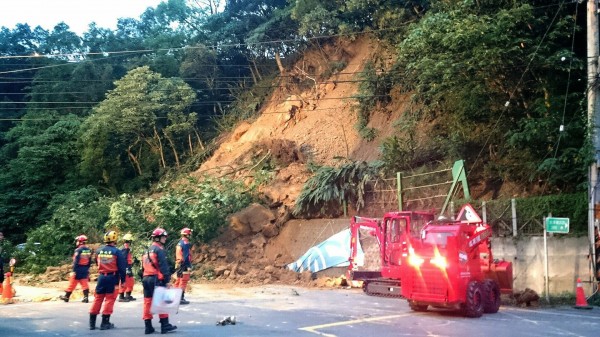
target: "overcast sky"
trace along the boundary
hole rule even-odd
[[[99,27],[116,29],[117,18],[125,17],[138,18],[149,7],[155,7],[163,0],[0,0],[0,25],[13,30],[17,23],[28,23],[32,29],[39,25],[43,28],[51,31],[58,22],[65,22],[71,30],[81,36],[87,30],[90,23],[95,22]]]

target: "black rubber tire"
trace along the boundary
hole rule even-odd
[[[466,296],[466,302],[464,306],[464,312],[465,316],[473,318],[477,318],[482,316],[483,312],[483,301],[484,297],[482,288],[479,282],[475,281],[470,281],[467,287]]]
[[[483,283],[484,296],[483,305],[484,309],[484,313],[497,313],[500,307],[501,302],[500,293],[500,289],[498,284],[495,280],[487,279]]]
[[[423,312],[427,311],[428,307],[428,305],[424,304],[419,304],[418,302],[410,301],[409,302],[410,309],[417,312]]]

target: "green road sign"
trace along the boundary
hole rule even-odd
[[[569,233],[569,218],[565,218],[547,217],[545,223],[546,231],[550,233]]]

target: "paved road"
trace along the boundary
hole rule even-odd
[[[221,289],[217,290],[195,289],[189,297],[192,303],[186,306],[181,306],[178,314],[171,317],[171,322],[180,327],[172,336],[279,336],[294,337],[298,336],[359,337],[376,336],[381,337],[404,336],[492,336],[496,337],[535,336],[600,336],[600,308],[589,310],[577,310],[570,307],[532,310],[501,306],[500,312],[477,319],[468,319],[454,313],[439,311],[420,313],[411,312],[405,300],[365,296],[360,290],[328,289],[311,289],[270,285],[261,287]],[[60,301],[20,303],[0,306],[0,336],[143,336],[143,322],[141,318],[141,300],[133,302],[116,304],[115,313],[111,319],[117,328],[113,330],[88,330],[88,313],[89,305],[78,302],[65,303]],[[216,326],[218,319],[234,314],[237,319],[237,325]],[[155,328],[159,324],[155,318]]]

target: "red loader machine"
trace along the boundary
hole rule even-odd
[[[401,296],[400,288],[401,266],[407,262],[409,243],[413,238],[418,238],[421,228],[427,223],[433,220],[435,216],[433,212],[421,211],[402,211],[400,212],[387,212],[382,219],[361,217],[356,216],[352,218],[350,226],[351,234],[351,252],[349,260],[348,279],[355,281],[362,281],[363,291],[369,295],[390,296]],[[377,251],[377,264],[370,270],[365,270],[359,267],[357,261],[357,255],[360,231],[365,231],[378,242],[373,246]]]
[[[460,310],[468,317],[480,317],[484,313],[495,313],[499,310],[501,293],[512,293],[512,262],[495,260],[492,255],[490,238],[492,234],[491,228],[483,222],[470,204],[466,204],[459,213],[456,220],[439,220],[431,222],[422,228],[420,239],[412,240],[408,249],[407,263],[403,265],[401,274],[402,282],[401,295],[407,299],[411,309],[415,311],[425,311],[430,307]]]

